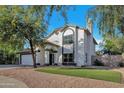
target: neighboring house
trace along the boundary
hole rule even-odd
[[[36,52],[36,59],[36,63],[40,63],[40,65],[74,65],[79,66],[92,65],[91,62],[91,58],[94,54],[95,56],[95,46],[97,43],[93,36],[93,32],[92,21],[89,21],[88,24],[88,29],[80,28],[77,26],[65,25],[67,26],[57,29],[50,34],[45,40],[44,42],[44,46],[41,46],[37,47],[36,51],[38,50],[38,52]],[[24,65],[33,65],[33,62],[31,60],[31,55],[22,55],[21,60],[23,61],[19,62]]]

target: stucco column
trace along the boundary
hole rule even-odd
[[[49,64],[49,51],[45,51],[45,64]]]

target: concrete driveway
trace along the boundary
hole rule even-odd
[[[13,69],[25,67],[25,68],[30,66],[17,65],[0,65],[0,70],[2,70]]]
[[[11,78],[7,76],[4,76],[0,75],[0,88],[27,88],[27,85],[21,81],[17,80],[18,79]],[[2,71],[14,69],[21,68],[25,66],[17,65],[0,65],[0,71]]]
[[[20,81],[13,78],[8,77],[4,76],[0,76],[0,88],[28,88],[26,84]]]

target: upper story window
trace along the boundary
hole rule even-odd
[[[74,42],[73,39],[73,34],[69,35],[63,36],[63,44],[72,44]]]

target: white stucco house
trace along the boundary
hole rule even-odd
[[[91,57],[95,55],[95,46],[97,43],[94,37],[93,36],[93,31],[92,20],[88,21],[88,25],[87,28],[81,28],[77,26],[67,25],[63,27],[57,29],[52,32],[44,41],[44,45],[40,46],[37,47],[36,50],[37,51],[35,55],[36,59],[36,63],[37,63],[41,65],[68,65],[83,66],[92,65],[91,62]],[[20,60],[20,64],[25,65],[33,65],[31,54],[28,50],[28,53],[21,53]]]

